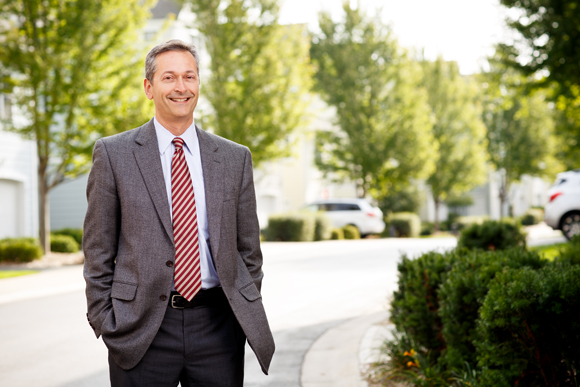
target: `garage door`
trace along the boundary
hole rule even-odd
[[[0,239],[8,237],[16,237],[21,236],[21,227],[22,221],[21,216],[22,212],[21,209],[22,205],[20,192],[21,190],[21,183],[12,180],[0,179]]]

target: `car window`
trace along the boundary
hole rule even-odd
[[[562,178],[561,179],[557,179],[552,186],[553,187],[559,186],[560,185],[568,181],[566,180],[568,179]]]
[[[338,203],[334,205],[336,206],[335,212],[336,211],[358,211],[361,209],[360,208],[357,204],[347,203]]]

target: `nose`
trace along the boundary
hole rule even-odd
[[[184,82],[183,77],[178,77],[175,86],[175,91],[181,93],[185,91],[185,86]]]

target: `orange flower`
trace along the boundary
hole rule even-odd
[[[406,351],[404,352],[404,356],[408,356],[412,357],[416,356],[416,351],[413,349],[410,350],[412,351]]]
[[[407,364],[408,367],[418,367],[418,365],[412,361],[409,361]]]

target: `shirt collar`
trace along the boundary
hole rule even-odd
[[[154,119],[154,125],[158,141],[159,148],[160,154],[164,154],[168,149],[171,149],[170,146],[174,138],[177,137],[159,123],[155,116]],[[193,148],[197,142],[197,133],[195,127],[195,123],[193,120],[191,126],[180,136],[184,141],[186,149],[191,153]]]

